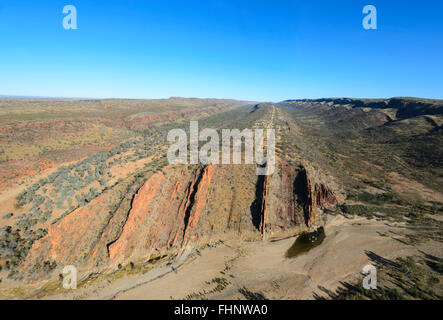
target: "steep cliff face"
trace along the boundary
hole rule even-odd
[[[267,233],[275,234],[282,230],[286,230],[295,227],[312,226],[315,222],[317,212],[335,205],[344,199],[334,182],[329,178],[312,168],[308,170],[303,165],[298,166],[282,163],[277,169],[273,176],[264,178],[262,190],[261,200],[260,219],[259,231],[263,234]]]
[[[255,166],[251,165],[168,166],[144,179],[143,177],[127,181],[107,191],[86,206],[76,210],[58,222],[51,226],[46,236],[36,242],[22,267],[30,272],[35,264],[42,264],[46,261],[55,261],[59,266],[70,264],[96,267],[149,259],[153,254],[166,251],[175,252],[188,245],[194,246],[201,242],[230,237],[240,238],[255,236],[278,235],[278,231],[289,230],[295,227],[311,226],[315,221],[317,211],[337,203],[338,199],[335,192],[314,173],[302,167],[285,164],[278,166],[273,176],[255,176]]]
[[[261,207],[261,216],[259,228],[259,231],[263,234],[267,232],[267,222],[269,219],[269,213],[268,202],[270,193],[271,183],[270,185],[270,180],[268,176],[263,177],[263,193]]]
[[[214,170],[214,166],[196,168],[190,176],[186,170],[182,170],[179,179],[175,181],[167,174],[163,172],[157,173],[145,183],[135,196],[124,227],[119,238],[108,246],[110,261],[122,261],[134,257],[143,257],[157,250],[183,245],[193,238],[193,231],[198,223],[200,215],[206,204],[206,199]],[[188,181],[183,184],[183,180]]]
[[[303,207],[304,217],[306,225],[310,227],[316,218],[315,211],[316,208],[324,209],[336,204],[338,201],[333,191],[322,181],[315,181],[314,175],[310,176],[305,167],[301,166],[298,170],[298,173],[294,181],[294,192],[297,197],[297,203]]]

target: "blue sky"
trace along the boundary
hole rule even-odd
[[[296,98],[417,96],[443,99],[443,2],[432,0],[409,1],[387,0],[312,1],[246,0],[180,0],[176,1],[126,0],[58,0],[50,1],[0,0],[0,95],[76,97],[165,98],[172,96],[232,98],[262,101],[277,101]],[[364,30],[362,26],[363,7],[368,4],[376,5],[378,13],[378,30]],[[65,30],[62,26],[64,5],[76,5],[78,18],[78,30]]]

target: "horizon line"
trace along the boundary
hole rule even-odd
[[[203,100],[207,99],[218,100],[230,100],[247,102],[262,103],[277,103],[290,101],[305,100],[339,99],[357,99],[380,100],[385,100],[398,98],[407,99],[415,99],[438,100],[443,100],[442,98],[429,98],[425,97],[403,96],[379,97],[374,98],[362,97],[340,96],[342,97],[335,96],[327,97],[327,96],[312,98],[304,97],[306,98],[290,98],[281,100],[277,102],[273,101],[263,101],[246,99],[230,98],[199,97],[191,96],[186,97],[184,96],[172,96],[165,98],[139,98],[117,97],[74,97],[52,96],[16,95],[0,94],[0,98],[31,99],[52,99],[75,100],[160,100],[183,99],[198,99]]]

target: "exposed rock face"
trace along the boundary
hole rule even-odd
[[[147,238],[146,235],[155,223],[155,219],[149,209],[153,201],[161,186],[164,176],[162,172],[160,172],[151,177],[138,191],[134,198],[132,205],[128,214],[128,218],[125,224],[121,234],[118,239],[107,245],[110,259],[113,261],[117,259],[124,254],[124,257],[128,257],[135,252],[148,245],[148,241],[154,244],[158,240],[151,236],[151,238]]]
[[[269,212],[267,202],[269,197],[270,191],[270,180],[266,175],[264,178],[263,196],[262,198],[263,200],[261,204],[261,216],[259,229],[262,234],[263,234],[267,231],[266,227],[266,223],[269,219]]]
[[[206,198],[214,171],[214,165],[203,168],[198,168],[195,173],[195,179],[190,181],[187,185],[182,183],[181,179],[175,182],[166,178],[163,172],[158,173],[148,180],[136,194],[125,225],[121,235],[117,240],[108,246],[110,261],[121,261],[134,256],[142,256],[158,248],[162,249],[177,246],[181,246],[194,237],[193,231],[198,223],[200,215],[206,204]],[[158,199],[163,196],[170,198]],[[185,175],[186,171],[181,173]]]
[[[56,261],[58,265],[75,264],[73,265],[103,266],[149,258],[153,253],[178,250],[188,245],[196,245],[200,242],[235,236],[240,238],[256,234],[261,236],[278,235],[279,231],[310,226],[315,222],[316,211],[335,204],[339,201],[335,192],[319,178],[317,173],[312,173],[304,167],[285,164],[278,166],[273,176],[256,176],[254,165],[225,166],[221,165],[197,166],[169,166],[145,179],[130,180],[107,191],[86,206],[76,210],[50,227],[48,234],[34,245],[25,261],[23,268],[29,270],[37,263],[42,264],[46,261]]]
[[[95,265],[107,262],[108,256],[106,244],[114,239],[120,232],[127,218],[127,213],[131,202],[132,194],[138,187],[139,182],[135,179],[132,179],[109,190],[108,190],[85,206],[77,209],[65,217],[49,227],[47,235],[34,244],[21,267],[23,270],[31,270],[36,263],[42,265],[46,261],[55,261],[58,265],[83,264],[91,264]]]
[[[313,169],[308,170],[303,166],[296,166],[283,163],[277,169],[275,174],[271,177],[266,177],[263,182],[263,190],[260,222],[260,226],[259,230],[262,234],[267,233],[274,234],[281,230],[284,230],[296,226],[301,227],[304,225],[309,227],[315,222],[316,216],[316,211],[331,207],[342,201],[343,197],[337,189],[334,183],[327,180],[321,173],[317,172]]]
[[[314,210],[316,207],[323,209],[338,203],[337,198],[331,190],[321,182],[310,181],[314,178],[308,176],[307,170],[302,165],[298,171],[298,175],[294,181],[294,193],[298,196],[297,203],[303,207],[306,226],[311,226],[315,219],[315,214]]]
[[[26,269],[31,267],[37,263],[41,264],[45,261],[55,261],[59,264],[73,264],[81,260],[85,261],[96,249],[95,245],[99,241],[108,221],[113,217],[108,207],[112,204],[110,194],[106,193],[95,199],[87,206],[78,209],[67,216],[60,221],[50,226],[47,235],[35,243],[31,249],[24,263],[23,267]]]

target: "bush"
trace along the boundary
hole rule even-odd
[[[413,257],[409,257],[411,256],[404,258],[397,258],[397,262],[399,265],[399,270],[405,274],[412,275],[412,276],[418,272],[419,270],[418,266],[416,265],[414,260]]]
[[[14,214],[13,213],[9,213],[3,216],[4,219],[8,219],[12,217]]]
[[[369,219],[373,218],[374,209],[370,207],[361,205],[351,205],[343,204],[341,208],[342,212],[346,214],[362,216],[366,217]]]

